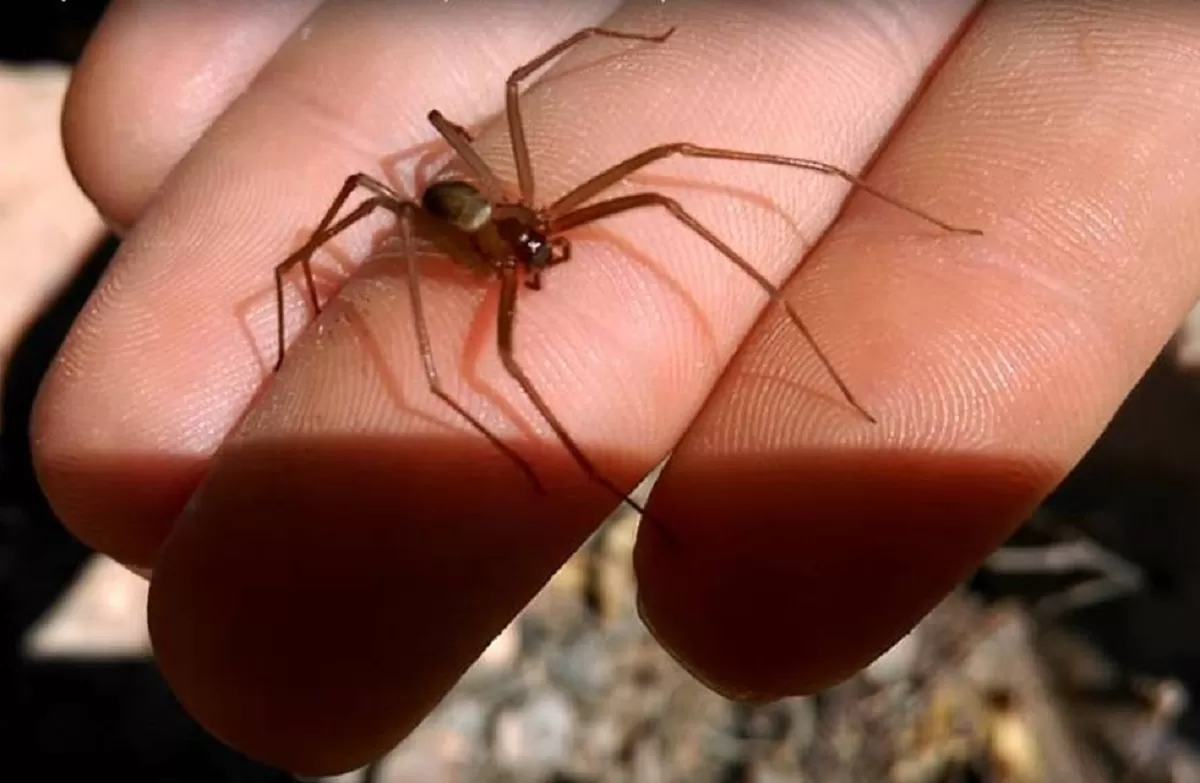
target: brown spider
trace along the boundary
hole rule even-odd
[[[571,245],[565,231],[620,213],[644,207],[660,207],[723,254],[775,300],[782,299],[779,289],[673,199],[652,191],[586,203],[627,176],[655,161],[674,155],[765,163],[803,169],[837,177],[950,232],[981,234],[978,230],[955,227],[881,192],[845,170],[819,161],[707,147],[684,142],[655,146],[602,171],[546,207],[535,207],[534,179],[520,111],[519,83],[569,48],[591,37],[664,43],[676,29],[653,35],[586,27],[514,71],[506,81],[506,112],[521,197],[515,202],[506,200],[499,179],[471,146],[472,136],[434,109],[427,118],[478,180],[478,185],[459,180],[437,182],[424,190],[419,202],[404,197],[374,177],[361,173],[349,176],[310,239],[274,269],[278,302],[278,370],[283,360],[285,342],[283,277],[296,263],[302,266],[314,310],[321,312],[311,266],[311,256],[321,245],[382,207],[394,213],[407,232],[411,221],[456,262],[500,278],[500,298],[497,345],[502,363],[554,431],[559,440],[589,477],[638,511],[643,508],[598,471],[566,431],[513,355],[513,332],[519,280],[532,290],[541,289],[543,270],[570,260]],[[409,288],[424,371],[431,391],[503,452],[526,476],[538,491],[545,491],[530,463],[496,436],[443,390],[435,365],[421,300],[418,270],[412,250],[406,252]],[[783,302],[786,313],[808,342],[849,403],[874,424],[875,420],[849,390],[790,304]],[[351,194],[360,187],[373,194],[340,220],[333,220]]]

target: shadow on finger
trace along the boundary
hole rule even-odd
[[[796,451],[748,458],[688,459],[668,466],[647,512],[668,522],[670,534],[664,537],[654,526],[643,526],[634,554],[643,616],[658,638],[695,676],[733,698],[766,699],[817,692],[853,674],[897,641],[1015,530],[1058,477],[1021,456],[893,451],[866,453]]]
[[[603,518],[607,495],[573,473],[578,470],[566,455],[542,455],[536,460],[554,490],[551,496],[538,495],[511,466],[472,434],[412,440],[360,437],[296,437],[226,445],[190,514],[178,522],[159,558],[150,592],[149,621],[158,663],[183,705],[210,731],[252,756],[306,775],[341,773],[379,757],[410,732]]]

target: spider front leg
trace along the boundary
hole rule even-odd
[[[311,267],[311,255],[322,245],[338,234],[367,217],[380,207],[388,207],[398,212],[400,206],[408,202],[384,183],[364,173],[357,173],[347,178],[341,189],[308,241],[277,266],[274,271],[277,299],[277,360],[272,371],[278,371],[283,361],[286,341],[285,330],[283,280],[285,274],[298,264],[303,270],[310,299],[316,314],[320,314],[321,308]],[[334,223],[334,219],[354,190],[360,187],[372,192],[374,196],[363,202],[342,219]]]
[[[515,357],[513,341],[518,289],[516,276],[509,270],[501,274],[501,286],[498,321],[498,353],[505,368],[549,425],[563,446],[591,480],[604,488],[620,501],[627,504],[638,513],[644,515],[644,508],[602,474],[574,441],[527,376]]]
[[[590,27],[579,31],[555,45],[529,62],[513,71],[506,81],[506,113],[521,199],[524,204],[531,206],[534,202],[535,188],[534,177],[520,109],[519,91],[520,83],[552,60],[570,48],[589,38],[598,37],[655,43],[665,42],[675,31],[675,26],[660,34],[633,33],[595,27]]]
[[[552,255],[545,267],[534,269],[529,275],[524,284],[529,290],[538,291],[542,290],[542,275],[546,269],[569,261],[571,257],[571,242],[565,237],[555,237],[550,240]]]
[[[678,142],[653,147],[635,155],[597,174],[560,198],[545,210],[548,219],[564,216],[630,175],[659,160],[674,156],[758,163],[805,170],[839,178],[854,187],[863,190],[893,206],[952,233],[983,235],[979,229],[956,226],[936,217],[914,205],[883,192],[845,169],[816,160],[696,145],[689,142]]]
[[[473,138],[464,127],[449,120],[437,109],[428,112],[427,118],[441,136],[477,178],[487,197],[495,203],[505,198],[505,189],[503,184],[478,153],[472,148]]]
[[[663,207],[677,220],[702,238],[721,253],[765,291],[772,301],[782,301],[788,317],[801,333],[834,381],[845,400],[871,423],[877,421],[858,400],[846,384],[793,307],[783,299],[781,291],[740,255],[683,208],[677,201],[661,194],[652,192],[615,198],[575,210],[550,221],[550,231],[556,233],[593,222],[620,213],[651,206]]]
[[[544,487],[531,464],[469,412],[444,389],[435,361],[421,294],[419,267],[411,247],[411,237],[407,221],[403,221],[402,234],[408,274],[408,284],[414,325],[424,372],[429,390],[481,434],[519,469],[537,492],[547,494]],[[480,268],[486,263],[468,243],[463,242],[461,236],[449,233],[443,223],[430,218],[426,212],[410,202],[404,205],[409,216],[423,228],[425,235],[436,243],[442,251],[467,268]]]

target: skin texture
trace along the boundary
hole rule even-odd
[[[641,184],[671,193],[774,280],[779,280],[851,387],[881,421],[872,427],[845,406],[801,339],[737,271],[661,213],[630,214],[576,240],[575,259],[521,299],[517,355],[570,431],[611,478],[629,487],[674,446],[635,551],[643,613],[660,640],[699,677],[728,694],[763,698],[820,689],[851,673],[890,645],[1011,531],[1090,445],[1198,295],[1200,120],[1200,11],[1185,3],[862,2],[561,4],[558,18],[504,2],[472,46],[470,4],[328,3],[271,55],[266,34],[214,94],[237,100],[178,108],[175,78],[156,78],[134,97],[125,82],[143,55],[120,41],[146,32],[136,8],[120,3],[80,70],[64,122],[72,163],[82,184],[114,223],[132,226],[117,260],[78,323],[40,395],[34,430],[40,476],[56,509],[78,537],[133,566],[153,569],[149,618],[159,664],[185,706],[214,733],[251,754],[306,775],[348,770],[384,752],[416,724],[495,634],[611,509],[611,499],[587,481],[502,371],[494,349],[495,292],[442,262],[425,265],[425,302],[446,387],[532,461],[552,493],[538,497],[509,463],[425,390],[400,262],[380,256],[359,268],[317,323],[296,340],[278,377],[267,377],[274,346],[271,268],[304,237],[348,173],[362,169],[404,183],[434,133],[422,120],[431,107],[477,129],[480,154],[511,180],[500,88],[507,71],[586,23],[650,32],[679,24],[678,35],[662,47],[593,42],[565,57],[523,103],[542,201],[648,144],[679,140],[814,157],[859,170],[878,153],[871,183],[986,236],[950,236],[859,194],[837,216],[847,188],[821,176],[711,160],[666,162]],[[382,218],[320,257],[327,279],[365,257],[390,224]],[[104,130],[104,116],[151,116],[143,165],[122,178],[107,161],[141,158],[131,139]],[[300,295],[293,292],[289,334],[304,323]],[[283,13],[279,41],[297,25]]]

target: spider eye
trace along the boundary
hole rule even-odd
[[[522,226],[520,232],[516,236],[516,243],[519,255],[526,264],[533,268],[542,268],[550,265],[553,260],[553,245],[542,232]]]
[[[547,267],[552,259],[552,245],[542,236],[538,234],[530,234],[523,238],[526,251],[528,255],[530,265],[534,267]]]

